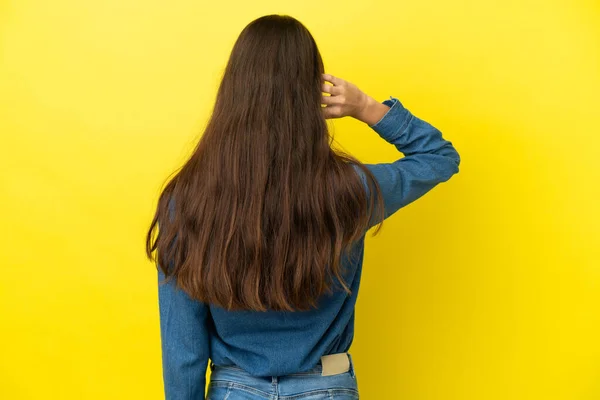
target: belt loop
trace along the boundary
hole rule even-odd
[[[347,353],[349,360],[349,371],[352,377],[355,378],[355,372],[354,365],[351,354],[348,351]]]

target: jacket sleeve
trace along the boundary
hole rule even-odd
[[[209,356],[209,336],[207,328],[207,321],[210,316],[208,305],[191,298],[183,291],[176,286],[174,278],[164,283],[165,275],[158,267],[158,276],[159,284],[158,289],[163,376],[165,397],[166,400],[200,400],[205,398],[206,373]]]
[[[399,209],[418,199],[437,185],[448,180],[459,171],[460,156],[450,141],[444,139],[440,131],[428,123],[412,115],[397,98],[392,97],[382,103],[391,107],[380,120],[370,127],[405,156],[391,163],[365,164],[375,177],[380,187],[384,203],[384,219],[389,217]],[[375,213],[372,218],[369,227],[373,226],[380,222]],[[358,169],[359,173],[366,185],[364,173]]]

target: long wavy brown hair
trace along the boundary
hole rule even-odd
[[[316,306],[318,298],[325,292],[332,293],[331,278],[336,277],[346,292],[351,292],[342,276],[342,259],[371,226],[370,221],[383,222],[383,206],[379,186],[370,171],[355,158],[331,147],[333,139],[329,134],[321,103],[324,66],[315,41],[304,25],[290,16],[269,15],[255,20],[245,27],[234,45],[218,91],[212,115],[191,157],[166,185],[159,198],[157,209],[146,238],[146,253],[170,280],[175,278],[177,285],[193,298],[231,310],[306,310]],[[367,191],[361,177],[352,165],[357,166],[366,174]]]

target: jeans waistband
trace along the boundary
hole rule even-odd
[[[324,370],[330,374],[334,374],[346,372],[349,372],[353,378],[355,375],[354,364],[351,356],[349,352],[342,352],[333,354],[325,355],[320,358],[315,366],[307,370],[288,374],[286,376],[320,375],[323,375]],[[247,374],[247,372],[237,365],[216,365],[211,360],[209,364],[211,372],[220,369],[236,371]],[[340,355],[345,354],[348,359],[347,364],[343,365],[344,361],[340,359]]]
[[[320,360],[315,366],[308,370],[279,376],[258,376],[252,375],[236,365],[216,365],[211,362],[211,372],[208,392],[225,389],[224,397],[237,398],[248,398],[242,393],[250,393],[257,398],[269,399],[282,398],[288,399],[321,396],[318,398],[334,398],[341,397],[346,398],[350,395],[354,398],[358,398],[358,382],[354,372],[353,364],[350,353],[336,353],[331,357]],[[323,364],[333,366],[329,371],[338,371],[348,366],[347,372],[334,373],[322,375]],[[347,354],[347,361],[341,356]],[[337,370],[336,366],[343,366]],[[224,393],[220,393],[221,399]]]

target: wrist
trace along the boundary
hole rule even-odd
[[[389,110],[389,106],[379,102],[372,97],[365,94],[365,99],[362,107],[357,114],[355,118],[371,126],[376,124],[385,114]]]

